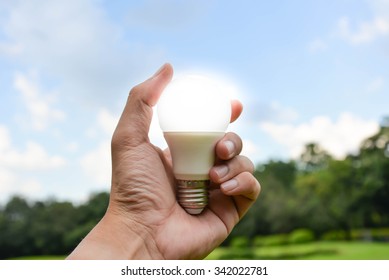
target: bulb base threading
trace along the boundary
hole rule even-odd
[[[177,180],[178,187],[177,188],[177,196],[179,204],[186,210],[186,212],[192,215],[197,215],[201,213],[208,204],[208,189],[210,182],[209,180]]]

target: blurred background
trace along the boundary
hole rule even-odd
[[[131,88],[149,77],[165,62],[170,62],[178,73],[194,71],[221,77],[244,104],[243,116],[229,127],[243,138],[244,152],[256,165],[255,174],[263,186],[261,197],[227,240],[207,258],[214,259],[303,259],[307,258],[332,259],[389,259],[389,0],[290,1],[152,0],[127,1],[87,0],[52,1],[0,1],[0,258],[64,258],[103,215],[107,204],[110,185],[110,139]],[[166,146],[155,118],[150,131],[150,140],[162,148]]]

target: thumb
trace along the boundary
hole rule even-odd
[[[170,64],[166,63],[150,78],[144,82],[134,87],[130,92],[128,99],[113,136],[112,142],[121,145],[134,147],[148,141],[148,134],[153,112],[152,108],[157,102],[162,92],[172,78],[173,73],[173,69]]]

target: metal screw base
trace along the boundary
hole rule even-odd
[[[178,185],[177,190],[177,195],[179,204],[186,210],[186,212],[192,215],[197,215],[201,213],[208,203],[208,189],[210,181],[208,180],[177,180]]]

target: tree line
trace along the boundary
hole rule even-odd
[[[315,143],[306,144],[304,151],[298,160],[282,161],[270,161],[256,167],[255,174],[263,187],[261,195],[247,215],[234,230],[231,237],[244,235],[250,238],[259,235],[265,235],[279,233],[288,233],[297,229],[310,229],[317,238],[330,231],[342,231],[345,235],[345,239],[351,239],[351,229],[376,228],[382,228],[389,227],[389,117],[382,121],[379,132],[361,142],[359,150],[354,154],[350,154],[342,160],[337,160]]]
[[[287,233],[297,229],[309,229],[318,237],[330,231],[341,230],[349,238],[352,229],[389,227],[389,119],[385,119],[378,133],[364,140],[356,154],[351,154],[342,160],[337,160],[315,143],[308,143],[298,160],[281,161],[273,160],[258,165],[254,173],[263,187],[261,196],[234,230],[224,245],[229,243],[235,236],[244,236],[250,239],[260,235]],[[109,194],[105,192],[92,194],[86,202],[80,205],[75,205],[70,202],[62,202],[51,199],[44,201],[31,202],[20,196],[14,196],[5,205],[0,207],[0,259],[32,255],[68,255],[82,239],[103,216],[108,205]]]
[[[108,205],[109,195],[107,192],[92,194],[88,201],[81,205],[77,206],[70,202],[60,202],[55,200],[41,201],[30,203],[24,198],[17,196],[11,198],[5,206],[0,210],[0,259],[6,259],[20,256],[41,255],[65,255],[69,254],[88,232],[94,227],[104,214]]]

